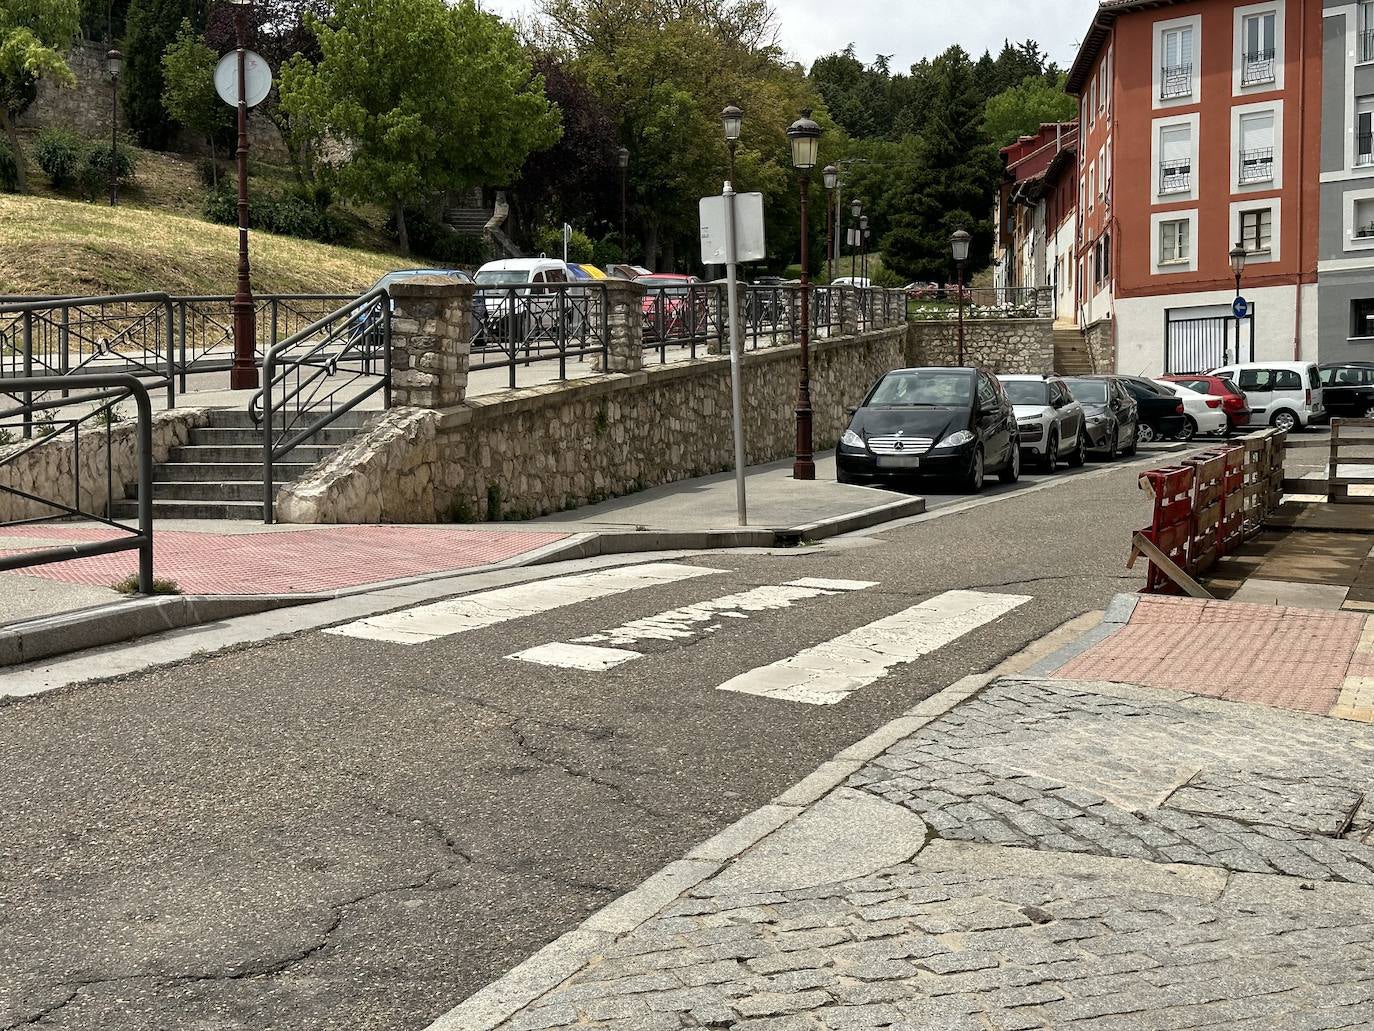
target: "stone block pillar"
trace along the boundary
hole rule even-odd
[[[607,329],[608,334],[606,359],[603,363],[598,360],[600,371],[612,373],[633,373],[643,369],[643,301],[647,291],[643,285],[626,280],[612,278],[604,282],[604,299],[608,308]]]
[[[393,305],[391,329],[392,394],[394,406],[440,409],[456,406],[464,400],[470,359],[474,286],[454,277],[435,275],[410,277],[388,287]]]
[[[857,289],[852,286],[844,285],[832,289],[836,297],[835,301],[838,305],[840,331],[843,336],[855,336],[859,334],[861,321],[860,316],[860,301]]]

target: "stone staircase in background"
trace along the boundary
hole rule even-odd
[[[1088,375],[1095,372],[1087,342],[1083,334],[1075,325],[1056,324],[1053,329],[1054,367],[1058,374],[1066,376]]]
[[[171,449],[168,461],[154,467],[154,518],[262,520],[262,432],[244,409],[216,409],[211,412],[209,426],[192,429],[190,444]],[[340,415],[338,421],[273,465],[276,488],[298,479],[357,434],[371,413],[354,410]],[[137,520],[137,484],[125,485],[126,499],[115,503],[110,516],[124,520]]]

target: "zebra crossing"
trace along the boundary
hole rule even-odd
[[[714,686],[716,690],[808,705],[833,706],[860,690],[981,628],[1033,600],[1029,596],[952,589],[780,659],[751,668]],[[752,618],[882,586],[878,581],[802,577],[781,584],[753,586],[652,613],[569,640],[551,640],[504,655],[506,661],[590,673],[608,673],[666,648],[742,629]],[[611,597],[728,573],[728,569],[664,562],[623,566],[500,588],[354,621],[325,631],[331,634],[410,647]]]

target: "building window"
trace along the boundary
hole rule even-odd
[[[1360,166],[1374,165],[1374,97],[1367,96],[1357,99],[1356,149],[1355,154],[1355,165]]]
[[[1277,53],[1276,48],[1276,12],[1270,11],[1245,17],[1242,26],[1242,86],[1251,86],[1274,82],[1276,78]]]
[[[1163,31],[1162,36],[1161,99],[1175,99],[1192,95],[1193,56],[1193,31],[1191,25]]]
[[[1186,219],[1159,222],[1160,236],[1159,265],[1187,263],[1191,255],[1190,221]]]
[[[1089,165],[1088,184],[1088,210],[1091,211],[1094,209],[1096,194],[1097,171],[1096,160]]]
[[[1272,243],[1273,209],[1267,208],[1240,212],[1240,232],[1242,245],[1248,253],[1269,253]]]
[[[1161,131],[1160,142],[1161,159],[1159,195],[1190,192],[1192,183],[1192,146],[1190,125],[1164,127]]]
[[[1352,232],[1355,239],[1364,240],[1374,240],[1374,198],[1357,200],[1354,204],[1354,215]]]
[[[1351,321],[1350,336],[1355,337],[1374,337],[1374,297],[1351,300]]]
[[[1239,123],[1239,182],[1243,185],[1272,181],[1274,177],[1274,112],[1266,111],[1241,116]]]
[[[1362,0],[1359,4],[1358,48],[1357,49],[1359,62],[1364,63],[1374,61],[1374,0]]]
[[[1088,123],[1090,127],[1096,125],[1096,108],[1095,99],[1097,91],[1098,80],[1095,76],[1089,86],[1089,90],[1087,99],[1088,119]]]
[[[1110,280],[1111,274],[1111,241],[1110,234],[1104,234],[1101,242],[1102,252],[1102,279],[1106,281]]]

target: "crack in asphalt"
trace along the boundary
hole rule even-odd
[[[57,1002],[36,1011],[16,1022],[0,1026],[0,1031],[12,1031],[19,1028],[41,1023],[64,1008],[74,1000],[81,990],[80,983],[70,982],[79,985],[69,992],[66,997]],[[66,988],[67,982],[54,987]]]

